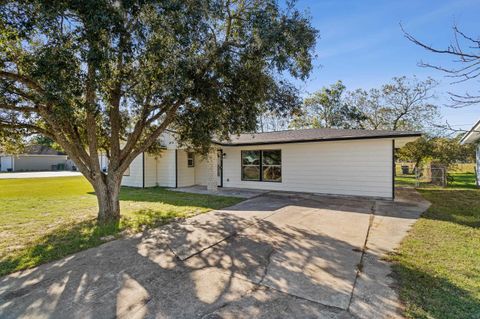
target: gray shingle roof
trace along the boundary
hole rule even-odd
[[[258,145],[259,144],[275,144],[301,142],[327,141],[336,140],[361,139],[410,137],[421,136],[421,132],[411,131],[399,131],[377,130],[343,129],[335,129],[324,128],[320,129],[311,129],[289,130],[272,132],[258,133],[248,133],[232,136],[229,141],[215,141],[215,143],[224,146]]]

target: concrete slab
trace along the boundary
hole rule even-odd
[[[402,189],[396,193],[397,201],[376,201],[373,220],[366,245],[365,253],[362,259],[362,271],[358,276],[349,309],[351,313],[360,318],[402,318],[402,307],[395,288],[396,284],[391,275],[392,271],[390,264],[383,259],[388,253],[394,251],[399,245],[411,227],[424,211],[429,207],[430,203],[422,198],[414,189]]]
[[[193,186],[174,188],[169,189],[174,191],[190,193],[203,194],[214,194],[220,196],[227,196],[245,198],[251,198],[270,192],[267,190],[251,189],[241,188],[219,187],[216,192],[208,191],[206,186],[195,185]]]
[[[310,318],[383,318],[398,315],[398,300],[391,286],[390,267],[380,256],[396,246],[418,214],[425,206],[413,204],[411,199],[396,203],[357,198],[333,198],[309,195],[264,194],[227,209],[208,213],[183,222],[169,225],[129,238],[113,241],[100,246],[39,267],[0,278],[0,318],[7,318],[205,318],[270,318],[287,317]],[[358,273],[357,264],[363,262],[363,272]]]
[[[0,179],[13,179],[34,178],[58,177],[83,176],[80,172],[69,171],[47,171],[43,172],[22,172],[0,173]]]

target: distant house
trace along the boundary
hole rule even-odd
[[[179,148],[174,135],[166,134],[162,136],[162,144],[166,147],[160,155],[144,153],[138,156],[131,164],[122,180],[122,185],[137,187],[163,186],[168,187],[183,187],[195,185],[203,185],[214,192],[219,187],[246,188],[285,191],[367,196],[389,198],[394,198],[394,150],[422,135],[418,132],[326,129],[306,129],[252,134],[242,134],[225,141],[214,141],[213,150],[206,157],[192,152],[187,148]]]
[[[46,146],[40,145],[32,145],[27,147],[26,146],[24,153],[17,155],[0,154],[0,171],[6,172],[7,171],[47,171],[67,168],[67,154],[55,150]]]
[[[476,144],[476,182],[477,186],[480,186],[480,119],[462,138],[460,142],[462,144],[469,144],[471,143]]]

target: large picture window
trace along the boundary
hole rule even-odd
[[[241,151],[242,171],[242,180],[247,181],[281,182],[282,171],[281,168],[281,150],[254,150],[250,151]]]

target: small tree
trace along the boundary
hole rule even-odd
[[[410,161],[414,162],[415,168],[420,167],[421,163],[429,159],[433,156],[434,145],[431,139],[427,137],[420,137],[414,141],[406,144],[406,145],[398,150],[396,154],[398,159],[405,161]]]
[[[98,218],[101,222],[116,221],[120,218],[119,192],[122,175],[135,157],[153,146],[167,127],[176,130],[180,139],[203,151],[208,149],[212,136],[227,137],[232,133],[255,129],[260,104],[273,109],[280,108],[279,101],[292,101],[293,87],[281,79],[280,73],[303,79],[309,75],[316,34],[309,21],[290,5],[283,11],[274,0],[253,1],[207,0],[127,1],[85,0],[33,1],[3,1],[0,6],[0,136],[3,145],[14,143],[24,136],[40,134],[53,140],[62,147],[93,187],[97,196],[99,208]],[[104,152],[109,159],[108,173],[102,172],[98,158],[99,152]],[[280,106],[286,109],[294,106],[286,103]]]

